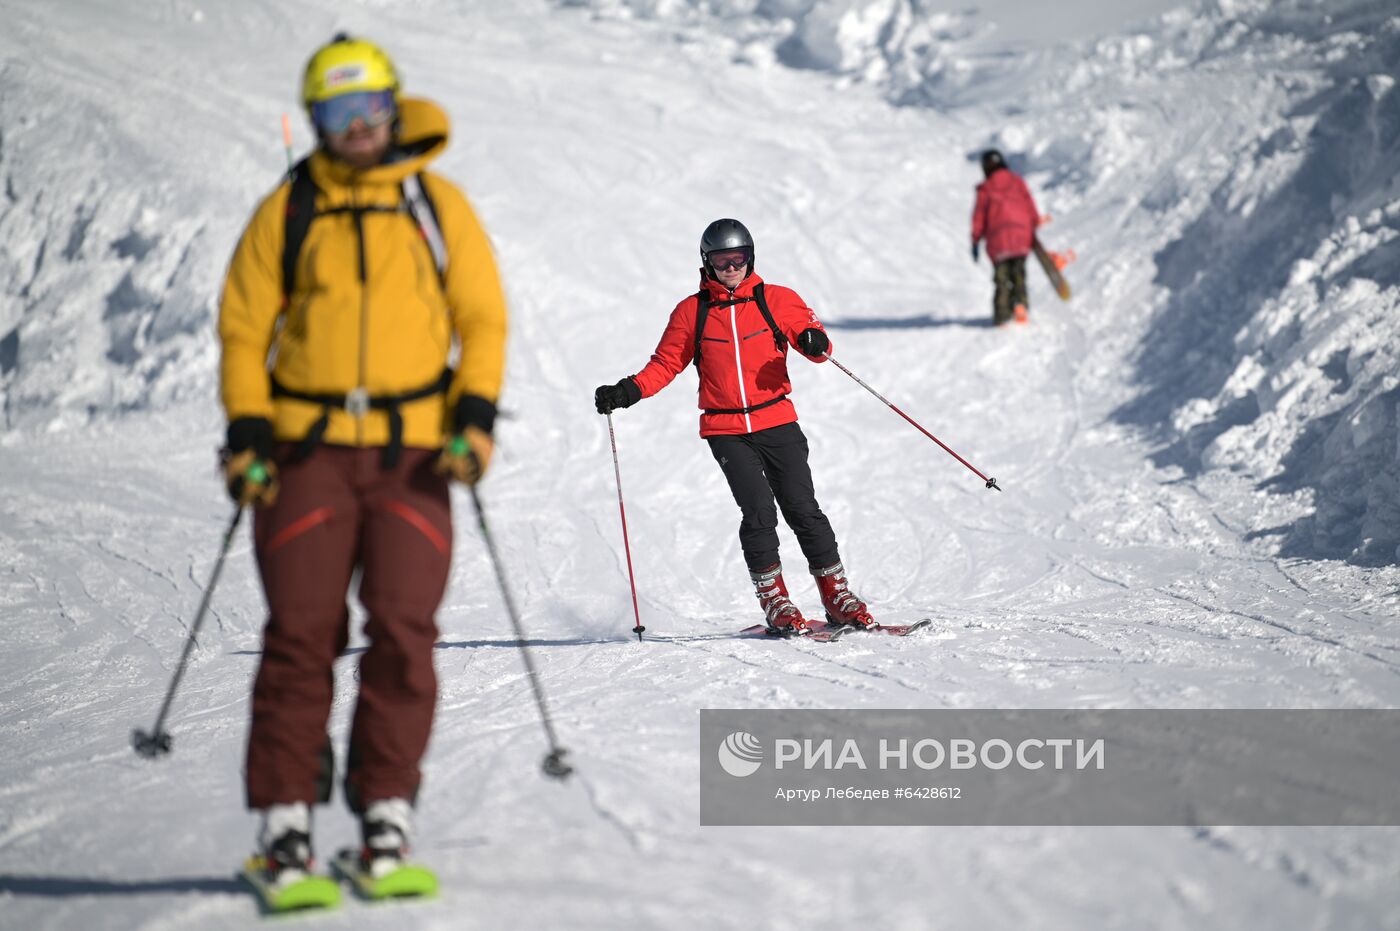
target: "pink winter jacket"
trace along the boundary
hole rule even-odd
[[[1039,214],[1035,203],[1023,179],[1005,167],[996,171],[977,187],[977,195],[972,218],[971,234],[974,245],[985,237],[988,257],[994,262],[1028,255],[1032,250]]]

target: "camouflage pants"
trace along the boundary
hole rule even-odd
[[[1006,259],[995,263],[993,278],[995,286],[994,299],[994,323],[998,325],[1012,320],[1014,306],[1020,304],[1030,308],[1026,287],[1025,266],[1025,256]]]

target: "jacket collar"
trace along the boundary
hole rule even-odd
[[[424,99],[407,97],[400,100],[399,120],[390,161],[370,169],[361,171],[332,157],[321,147],[311,156],[311,171],[316,184],[326,190],[357,185],[398,187],[406,178],[420,172],[447,147],[450,134],[449,120],[439,105]]]
[[[999,187],[1010,182],[1014,176],[1010,169],[1003,166],[998,168],[990,175],[986,177],[983,181],[979,183],[978,187]]]
[[[720,282],[712,279],[702,271],[702,277],[701,286],[710,296],[713,301],[723,301],[732,299],[728,289]],[[763,281],[756,273],[752,273],[741,282],[732,295],[733,298],[751,298],[755,287]]]

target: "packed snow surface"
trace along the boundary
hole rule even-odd
[[[213,320],[223,269],[254,204],[285,168],[278,121],[292,109],[300,151],[310,143],[294,94],[306,54],[340,27],[372,36],[395,55],[409,91],[439,100],[454,120],[454,142],[436,167],[466,187],[494,240],[514,312],[500,448],[482,495],[576,779],[560,786],[539,775],[544,739],[486,554],[463,496],[437,658],[442,692],[415,848],[446,880],[441,900],[386,911],[353,906],[313,920],[318,927],[1400,928],[1400,835],[1393,829],[699,828],[698,708],[1394,708],[1400,700],[1397,317],[1400,312],[1400,12],[1385,2],[1258,2],[1066,4],[900,0],[481,0],[0,3],[0,612],[0,926],[7,928],[240,928],[258,920],[230,874],[251,847],[254,821],[242,808],[240,765],[264,608],[246,534],[237,538],[171,720],[175,752],[157,763],[135,757],[127,736],[153,720],[231,514],[213,466],[222,433]],[[751,226],[763,276],[798,290],[829,325],[837,358],[1005,488],[997,495],[835,368],[790,361],[820,499],[837,532],[854,587],[885,622],[934,619],[927,636],[817,644],[735,639],[759,617],[736,542],[737,510],[697,431],[692,376],[614,418],[646,643],[636,643],[607,430],[590,392],[642,367],[673,304],[695,286],[699,230],[726,214]],[[1060,303],[1033,267],[1031,325],[991,328],[989,266],[970,262],[967,227],[981,148],[1001,147],[1054,219],[1042,232],[1051,249],[1075,249],[1073,302]],[[343,736],[353,698],[357,645],[340,661],[333,733]],[[350,816],[332,806],[316,822],[321,854],[353,840]],[[783,530],[789,582],[803,608],[817,609],[794,539]]]

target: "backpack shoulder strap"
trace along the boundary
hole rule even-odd
[[[291,186],[285,212],[284,241],[282,259],[282,289],[284,307],[288,304],[295,285],[296,271],[299,256],[315,213],[316,187],[309,170],[307,158],[303,158],[290,171]]]
[[[432,254],[440,279],[445,283],[448,255],[447,249],[435,208],[422,181],[422,174],[418,173],[410,176],[402,182],[401,189],[404,202],[408,211],[412,216]]]
[[[765,286],[762,282],[755,286],[753,295],[763,317],[773,333],[777,350],[783,351],[787,343],[787,339],[778,326],[767,304],[765,294]]]
[[[693,362],[698,371],[700,364],[702,339],[704,330],[711,304],[706,289],[702,288],[696,293],[697,309],[695,321],[694,347]]]

